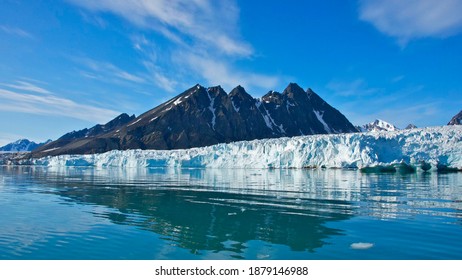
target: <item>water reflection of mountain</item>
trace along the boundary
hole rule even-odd
[[[342,192],[327,194],[322,199],[315,199],[317,190],[303,191],[309,176],[291,172],[269,172],[237,170],[232,171],[178,170],[111,170],[75,169],[54,170],[46,169],[34,169],[32,173],[36,178],[46,182],[47,190],[78,203],[103,205],[109,207],[107,212],[93,214],[108,219],[115,223],[129,225],[152,231],[161,235],[175,246],[179,246],[194,252],[206,251],[219,252],[224,250],[233,252],[235,257],[241,257],[247,242],[256,240],[289,246],[293,251],[312,251],[324,245],[330,237],[341,234],[338,230],[327,227],[326,222],[349,219],[352,215],[352,204],[345,199],[349,194]],[[342,199],[331,199],[330,195],[342,197]]]
[[[344,232],[335,229],[335,221],[342,221],[358,216],[374,219],[411,219],[417,215],[451,217],[460,223],[462,216],[461,188],[462,174],[362,174],[355,171],[333,170],[237,170],[119,169],[80,169],[76,168],[60,169],[22,167],[8,171],[12,173],[17,172],[39,184],[43,182],[43,192],[57,194],[65,200],[90,205],[104,206],[107,210],[92,214],[117,224],[133,226],[159,234],[172,245],[188,249],[191,253],[204,254],[208,252],[226,252],[235,258],[243,257],[249,242],[258,241],[289,246],[294,251],[315,251]]]

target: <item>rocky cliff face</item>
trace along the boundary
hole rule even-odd
[[[339,111],[332,107],[309,88],[306,92],[296,84],[291,83],[282,93],[271,91],[259,99],[253,98],[240,86],[236,87],[228,95],[220,86],[207,88],[197,85],[166,102],[144,113],[136,118],[124,114],[121,121],[114,120],[103,126],[99,125],[89,129],[69,133],[57,140],[34,151],[33,156],[38,157],[47,155],[99,153],[115,149],[179,149],[205,146],[221,143],[227,143],[235,141],[317,134],[356,132],[356,128]]]
[[[462,125],[462,111],[461,111],[453,117],[449,122],[448,125]]]

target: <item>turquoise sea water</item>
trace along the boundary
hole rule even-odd
[[[184,169],[125,169],[10,167],[0,167],[0,259],[248,259],[462,259],[462,173],[364,174],[354,170],[253,170],[231,169],[224,170]]]

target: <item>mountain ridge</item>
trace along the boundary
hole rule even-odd
[[[359,126],[355,127],[360,131],[362,132],[377,131],[396,131],[400,130],[399,128],[392,124],[388,122],[384,121],[380,119],[377,119],[372,122]]]
[[[29,152],[52,141],[51,139],[41,143],[37,143],[33,141],[31,141],[27,139],[19,139],[19,140],[9,143],[1,147],[0,148],[0,152]]]
[[[104,152],[114,149],[122,150],[131,149],[153,149],[160,150],[181,149],[206,146],[243,140],[250,140],[268,138],[289,137],[302,135],[357,132],[356,128],[350,123],[346,117],[310,89],[304,90],[295,83],[290,83],[282,93],[271,91],[260,98],[254,98],[248,94],[242,86],[237,86],[228,94],[219,86],[206,88],[198,84],[135,118],[125,116],[124,122],[103,131],[95,135],[88,135],[88,130],[71,139],[66,139],[66,143],[62,141],[64,136],[59,139],[62,143],[52,142],[32,152],[34,157],[63,154],[83,154]]]
[[[461,111],[453,117],[448,123],[448,125],[462,125],[462,111]]]

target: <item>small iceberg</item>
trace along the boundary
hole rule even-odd
[[[359,242],[357,243],[352,243],[350,246],[351,249],[360,250],[366,250],[371,248],[375,245],[372,243]]]

